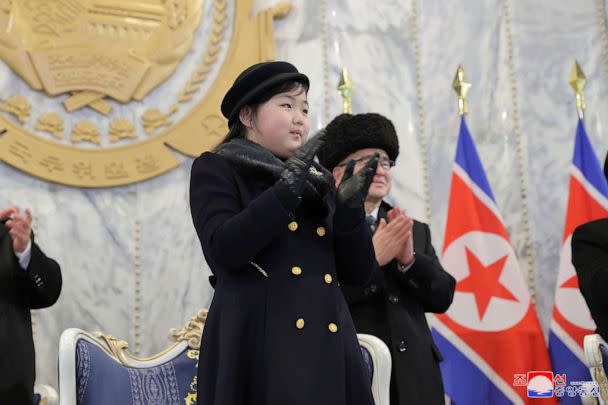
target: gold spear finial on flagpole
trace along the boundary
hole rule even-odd
[[[569,84],[573,89],[576,95],[576,105],[578,113],[580,119],[584,119],[584,110],[586,107],[584,97],[583,90],[586,84],[586,77],[580,65],[577,60],[575,60],[569,79]]]
[[[467,93],[471,86],[471,83],[468,83],[466,80],[463,67],[460,64],[457,69],[455,77],[453,83],[453,87],[458,96],[459,114],[462,115],[466,114],[468,111]]]
[[[345,113],[352,114],[352,94],[354,89],[354,85],[349,76],[346,67],[343,67],[337,89],[338,89],[342,97],[343,101],[343,112]]]

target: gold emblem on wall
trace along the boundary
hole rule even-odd
[[[287,16],[288,3],[280,3],[251,17],[252,0],[36,0],[20,1],[0,0],[0,57],[4,63],[0,68],[0,75],[11,76],[0,85],[0,132],[0,160],[45,180],[80,187],[103,187],[125,185],[157,176],[178,166],[181,162],[175,151],[193,157],[213,146],[227,131],[226,122],[219,111],[221,98],[238,73],[253,63],[274,59],[273,19]]]

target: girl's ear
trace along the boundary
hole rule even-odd
[[[240,109],[239,114],[239,119],[243,125],[247,128],[251,129],[253,128],[252,115],[251,113],[252,111],[250,106],[245,106]]]

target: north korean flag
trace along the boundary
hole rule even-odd
[[[571,240],[574,229],[584,223],[608,216],[608,184],[585,130],[583,122],[579,118],[575,139],[574,154],[569,177],[569,192],[557,281],[554,306],[549,336],[549,349],[555,373],[566,374],[568,380],[581,381],[590,381],[591,377],[584,361],[583,339],[585,335],[594,333],[595,325],[579,288],[577,276],[571,262]],[[560,402],[567,404],[580,404],[581,400],[579,396],[571,397],[564,396]]]
[[[529,371],[550,371],[551,367],[545,340],[530,295],[476,148],[463,116],[461,123],[455,162],[452,177],[442,259],[443,267],[456,278],[457,284],[453,303],[445,314],[434,316],[432,320],[434,338],[444,357],[441,367],[446,393],[455,405],[486,404],[490,405],[531,403],[539,400],[528,398],[526,387],[513,382]],[[554,398],[540,400],[545,404],[556,403]]]

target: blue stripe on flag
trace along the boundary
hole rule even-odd
[[[487,194],[490,199],[495,202],[495,198],[494,197],[478,154],[473,140],[468,129],[464,116],[461,119],[461,123],[455,161],[469,176],[476,185]]]
[[[556,334],[550,331],[549,336],[549,348],[554,375],[566,373],[567,384],[568,386],[570,381],[591,381],[592,379],[588,369],[584,363],[567,348]],[[562,405],[582,404],[580,397],[569,397],[565,395],[559,400]]]
[[[579,119],[577,127],[573,163],[582,173],[589,183],[591,183],[604,197],[608,198],[608,185],[601,166],[595,153],[585,130],[583,122]]]
[[[512,404],[512,402],[504,395],[502,391],[495,386],[488,377],[461,352],[438,332],[433,329],[432,333],[434,339],[444,358],[444,361],[440,363],[443,381],[446,394],[450,397],[453,405],[467,405],[471,404],[480,405],[493,405]]]

